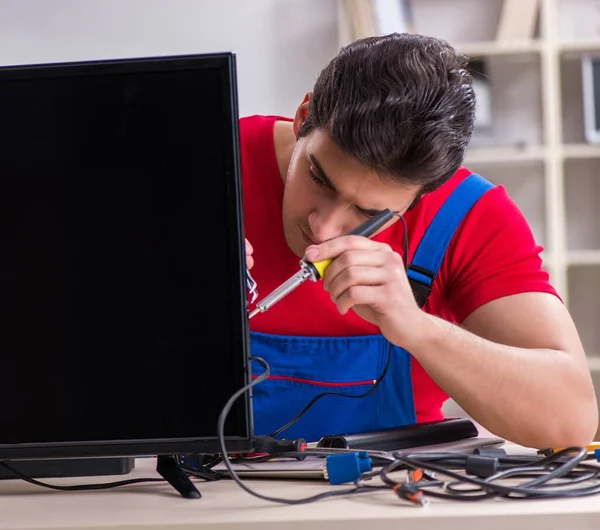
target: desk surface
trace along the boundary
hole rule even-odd
[[[430,504],[423,508],[408,505],[400,501],[390,492],[382,491],[343,498],[333,498],[306,505],[289,506],[275,504],[260,500],[246,493],[230,480],[196,484],[204,497],[196,500],[182,499],[169,485],[162,483],[138,484],[104,491],[70,492],[53,491],[16,480],[0,481],[0,530],[34,529],[39,530],[76,529],[81,530],[139,530],[143,528],[155,530],[205,528],[257,530],[281,529],[282,523],[288,529],[306,528],[310,526],[311,530],[398,529],[402,523],[407,528],[419,530],[441,525],[444,530],[495,529],[584,529],[600,528],[600,495],[577,499],[538,501],[516,501],[498,500],[476,503],[448,502],[432,499]],[[294,481],[252,480],[250,486],[265,494],[293,498],[303,497],[329,489],[325,483],[313,481]],[[130,477],[156,477],[154,459],[139,459]],[[50,482],[57,484],[75,484],[108,481],[112,478],[89,479],[55,479]]]

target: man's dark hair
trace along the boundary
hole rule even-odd
[[[410,34],[392,34],[387,36],[363,38],[346,46],[321,72],[314,87],[307,118],[298,132],[299,138],[315,128],[323,128],[339,148],[382,175],[404,183],[421,185],[423,194],[436,189],[449,179],[461,165],[472,133],[475,117],[475,96],[470,75],[467,70],[468,58],[459,54],[446,42],[435,38]]]

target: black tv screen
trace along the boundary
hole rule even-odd
[[[217,419],[227,399],[249,381],[246,294],[239,157],[235,54],[218,54],[0,68],[0,372],[0,459],[217,452]],[[252,428],[250,403],[247,395],[232,410],[224,432],[231,450],[251,448]]]

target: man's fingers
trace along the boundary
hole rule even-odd
[[[366,251],[360,250],[353,250],[344,253],[333,261],[326,271],[324,277],[324,288],[331,293],[330,286],[337,277],[348,269],[362,267],[378,268],[386,265],[387,253],[381,252]]]
[[[345,269],[323,286],[330,293],[333,301],[337,303],[337,299],[348,289],[354,286],[360,285],[365,286],[371,286],[382,285],[388,281],[388,276],[387,269],[381,267],[365,266],[354,266]]]
[[[253,253],[253,248],[249,241],[246,238],[245,242],[246,264],[247,268],[250,269],[252,268],[254,264],[254,260],[251,254]]]
[[[317,245],[313,245],[307,248],[305,255],[306,259],[313,261],[334,258],[345,252],[352,250],[366,250],[386,252],[391,252],[392,250],[390,246],[384,243],[374,241],[368,238],[361,236],[352,235],[350,236],[343,236],[323,242]]]
[[[335,301],[339,311],[342,316],[355,306],[366,305],[379,305],[385,298],[385,291],[383,286],[354,285],[345,290]]]

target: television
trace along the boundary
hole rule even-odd
[[[0,72],[0,227],[2,246],[0,265],[0,461],[111,457],[158,456],[219,452],[217,418],[230,395],[251,381],[240,164],[235,53],[208,54],[1,67]],[[236,402],[225,425],[225,446],[234,453],[252,449],[253,434],[250,392]]]

